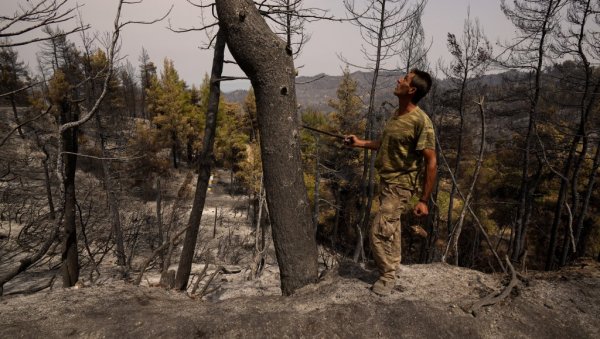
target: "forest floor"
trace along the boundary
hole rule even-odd
[[[0,297],[0,338],[55,338],[72,337],[95,338],[113,337],[132,338],[147,337],[172,338],[195,337],[249,337],[370,338],[383,337],[428,338],[433,337],[466,338],[600,338],[600,262],[585,260],[557,272],[523,272],[511,292],[493,305],[472,309],[484,297],[504,290],[511,278],[503,274],[490,274],[440,263],[424,265],[403,265],[399,271],[396,286],[391,295],[381,298],[369,290],[377,275],[371,267],[341,259],[331,261],[322,253],[320,281],[305,287],[290,297],[282,297],[279,285],[279,274],[272,246],[267,250],[265,266],[259,278],[249,280],[254,238],[247,216],[242,212],[244,203],[241,197],[228,195],[222,190],[227,180],[218,178],[215,187],[208,195],[200,238],[204,240],[191,273],[198,275],[208,263],[207,274],[198,288],[205,291],[202,296],[168,290],[158,286],[159,273],[152,269],[147,272],[140,287],[119,278],[113,262],[106,260],[100,275],[92,282],[82,279],[82,283],[72,288],[60,288],[59,277],[51,288],[28,295],[17,293],[23,289],[44,283],[58,272],[39,271],[25,272],[5,286],[5,296]],[[209,278],[220,265],[227,269],[207,285]],[[213,237],[215,219],[218,227]],[[135,271],[130,275],[134,278],[140,273]]]

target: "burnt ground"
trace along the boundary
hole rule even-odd
[[[46,267],[56,267],[56,259],[18,276],[5,286],[5,296],[0,297],[0,338],[113,338],[189,338],[193,337],[244,338],[438,338],[600,338],[600,263],[588,259],[557,272],[522,272],[519,282],[507,297],[492,305],[471,312],[472,306],[487,295],[502,292],[509,280],[505,274],[490,274],[440,263],[402,266],[393,293],[385,298],[375,295],[368,289],[377,276],[370,267],[334,258],[326,259],[326,253],[321,249],[321,280],[316,284],[307,286],[290,297],[282,297],[279,285],[279,275],[272,246],[268,248],[265,266],[260,277],[250,281],[254,235],[248,224],[248,216],[241,213],[246,203],[222,190],[226,183],[214,187],[209,194],[199,240],[200,246],[192,274],[198,276],[207,263],[208,269],[199,289],[206,287],[204,296],[167,290],[158,286],[159,275],[156,268],[150,268],[139,287],[130,283],[139,273],[136,268],[150,253],[148,249],[140,249],[134,261],[130,278],[123,282],[114,266],[114,260],[105,259],[99,275],[92,280],[89,268],[81,273],[81,284],[72,288],[60,288],[59,272]],[[34,294],[24,296],[23,292],[47,283],[53,275],[58,276],[52,286]],[[218,267],[227,266],[227,273],[217,275],[212,284],[206,281]],[[225,172],[216,179],[228,177]]]
[[[157,287],[134,286],[120,281],[110,281],[89,287],[50,290],[27,296],[4,297],[0,302],[0,338],[34,337],[60,338],[73,336],[89,338],[116,337],[132,338],[139,337],[305,337],[314,338],[338,337],[369,338],[382,337],[511,338],[600,338],[600,270],[597,262],[589,261],[559,272],[530,274],[526,281],[521,281],[509,296],[498,303],[481,309],[475,314],[467,312],[472,305],[486,295],[501,290],[506,282],[501,275],[490,275],[475,271],[442,264],[403,266],[395,289],[389,297],[378,297],[368,289],[375,276],[373,272],[353,263],[343,263],[324,273],[320,283],[305,287],[291,297],[283,297],[273,293],[247,293],[250,289],[259,290],[277,281],[272,278],[259,279],[243,285],[232,280],[229,284],[226,274],[216,292],[202,299],[192,299],[184,294]],[[228,294],[232,290],[237,291],[234,295]]]

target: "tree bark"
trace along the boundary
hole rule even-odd
[[[576,256],[579,257],[585,254],[585,239],[582,239],[584,224],[592,195],[598,170],[600,167],[600,138],[596,143],[596,151],[593,162],[592,169],[589,175],[587,187],[583,204],[580,215],[579,214],[575,229],[575,238],[577,251]]]
[[[107,203],[109,207],[109,213],[111,222],[111,226],[115,237],[117,264],[124,267],[126,264],[126,259],[122,227],[120,220],[120,213],[119,209],[118,198],[113,189],[114,184],[111,177],[110,160],[107,159],[109,154],[106,149],[106,136],[104,132],[104,128],[101,123],[100,112],[95,115],[96,121],[96,125],[99,132],[100,144],[101,152],[102,156],[101,163],[104,182],[104,186],[107,196]]]
[[[456,151],[456,155],[454,173],[457,183],[452,183],[449,199],[449,203],[447,221],[447,231],[450,238],[453,231],[452,221],[452,217],[454,206],[454,199],[457,189],[458,182],[461,175],[460,170],[460,164],[462,160],[463,140],[465,118],[464,115],[465,103],[464,105],[465,98],[467,81],[469,76],[468,69],[468,59],[465,68],[465,72],[463,77],[461,80],[461,84],[459,102],[459,115],[460,121],[459,125],[458,142]]]
[[[78,126],[65,130],[61,133],[62,143],[62,151],[68,153],[59,155],[59,157],[64,157],[64,176],[63,180],[64,196],[64,215],[63,238],[62,267],[63,287],[70,287],[75,285],[79,277],[79,266],[77,245],[76,224],[76,202],[75,179],[78,146],[77,142]],[[61,109],[61,116],[62,124],[78,120],[77,115],[72,112],[70,105],[65,103]]]
[[[62,184],[64,197],[64,231],[62,261],[63,281],[63,287],[73,286],[79,278],[79,268],[75,219],[76,215],[75,192],[75,178],[78,142],[77,137],[78,127],[90,120],[98,110],[108,91],[110,81],[112,77],[114,64],[115,48],[119,39],[120,31],[123,26],[119,21],[122,7],[124,0],[119,0],[108,56],[107,72],[103,84],[101,93],[94,103],[93,107],[82,115],[80,120],[78,105],[76,107],[77,111],[73,112],[66,96],[61,100],[60,115],[60,124],[58,129],[59,141],[59,151],[68,153],[57,155],[57,171]],[[58,69],[57,53],[55,49],[54,56]]]
[[[295,72],[292,55],[293,51],[273,33],[250,0],[217,0],[216,4],[220,27],[224,30],[231,53],[241,68],[250,79],[255,92],[259,129],[261,137],[261,152],[263,163],[264,181],[273,236],[280,272],[282,293],[290,296],[299,288],[316,281],[318,277],[317,252],[315,229],[312,223],[306,188],[304,184],[300,151],[295,83]]]
[[[580,120],[578,130],[572,141],[568,157],[565,163],[561,183],[558,202],[555,209],[555,213],[551,233],[551,237],[556,237],[557,230],[562,216],[562,209],[564,205],[569,184],[567,178],[569,177],[571,166],[574,166],[571,183],[572,195],[572,209],[576,214],[578,210],[577,204],[578,200],[577,185],[582,164],[585,160],[587,152],[588,137],[586,128],[588,117],[596,97],[600,82],[597,81],[593,89],[591,88],[593,71],[587,57],[584,46],[586,33],[586,26],[593,12],[591,8],[591,0],[587,0],[581,14],[581,21],[578,22],[577,41],[577,56],[580,60],[585,72],[582,96],[580,100]],[[565,227],[565,234],[561,256],[560,266],[565,266],[569,251],[568,227]],[[554,255],[554,247],[549,248],[546,264],[546,270],[550,270],[552,263],[552,258]],[[583,139],[583,148],[577,160],[574,160],[577,149],[581,139]],[[576,224],[579,224],[579,218]],[[589,102],[588,99],[591,94]]]
[[[364,154],[362,185],[362,197],[363,203],[361,206],[361,219],[358,225],[358,235],[353,258],[357,263],[362,255],[364,258],[363,233],[367,235],[370,223],[370,215],[372,204],[374,189],[374,167],[376,151],[365,149]],[[367,114],[367,122],[368,126],[365,132],[365,139],[372,140],[375,138],[375,114],[374,110],[375,102],[375,95],[382,58],[382,52],[383,36],[386,24],[386,1],[381,1],[380,19],[378,25],[378,36],[376,49],[375,66],[373,70],[373,76],[371,84],[368,109]]]
[[[38,146],[45,156],[43,160],[42,159],[42,163],[44,170],[44,180],[48,205],[50,219],[56,220],[56,213],[52,193],[52,183],[50,173],[50,167],[47,162],[50,160],[50,155],[46,147],[42,142],[37,133],[35,136],[36,142]]]
[[[111,172],[109,160],[103,159],[102,164],[104,175],[111,221],[113,231],[115,238],[117,264],[120,266],[126,266],[126,257],[125,252],[123,231],[120,219],[120,213],[119,209],[118,198],[114,191],[114,185],[111,178]],[[102,142],[102,153],[105,158],[107,154],[105,149],[104,142]]]
[[[157,237],[159,246],[164,243],[165,235],[163,228],[162,205],[162,192],[160,176],[156,176],[156,186],[157,190],[156,201],[156,207],[157,229]],[[158,253],[161,266],[162,267],[163,262],[164,264],[165,256],[164,251]]]
[[[188,223],[188,229],[186,233],[175,280],[175,288],[184,291],[187,287],[197,240],[202,214],[204,207],[212,166],[213,150],[219,105],[220,95],[220,79],[222,72],[224,60],[225,38],[224,33],[221,28],[217,34],[215,46],[211,76],[209,97],[202,151],[199,158],[198,165],[198,175],[194,200],[192,209]]]
[[[588,78],[586,78],[586,83],[584,89],[584,95],[582,99],[582,104],[581,121],[578,133],[584,140],[581,153],[575,162],[571,185],[571,190],[577,190],[579,177],[582,169],[590,142],[587,133],[586,125],[593,109],[596,105],[597,101],[597,94],[600,89],[600,78],[596,80],[593,88],[588,88]],[[596,170],[593,169],[588,180],[588,190],[585,195],[581,209],[574,202],[578,200],[578,194],[573,194],[572,210],[577,215],[575,225],[576,238],[576,243],[578,243],[589,204],[589,200],[591,196],[591,190],[595,176]],[[569,252],[569,241],[564,242],[560,266],[565,266]],[[597,161],[598,153],[596,153],[593,168],[597,169]],[[586,77],[591,77],[591,69],[586,72]],[[585,58],[582,58],[585,63],[589,68],[589,64]],[[587,98],[588,94],[592,96]],[[577,255],[581,255],[579,252]]]
[[[313,211],[312,218],[315,229],[318,227],[319,217],[319,207],[320,191],[319,193],[320,187],[320,161],[319,157],[320,139],[319,135],[315,135],[316,148],[315,155],[315,175],[314,199]]]
[[[10,101],[13,112],[14,118],[17,125],[17,129],[19,136],[23,139],[25,138],[24,134],[22,130],[20,120],[19,122],[18,111],[16,105],[16,100],[14,94],[9,96],[10,100]]]
[[[535,188],[532,184],[530,176],[530,161],[532,150],[534,131],[536,127],[538,106],[541,89],[541,75],[545,53],[545,43],[547,35],[547,26],[550,19],[550,14],[545,15],[538,46],[537,62],[534,71],[535,76],[533,87],[533,92],[529,109],[529,120],[525,142],[522,164],[522,171],[519,198],[519,206],[517,212],[517,218],[513,229],[514,237],[514,241],[511,250],[511,260],[514,262],[519,262],[525,251],[525,240],[529,221],[530,211],[532,204],[532,193]],[[548,7],[548,14],[552,6],[551,3]]]

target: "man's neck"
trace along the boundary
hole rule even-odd
[[[417,107],[417,105],[411,102],[410,98],[399,98],[399,104],[398,109],[397,111],[399,116],[409,113]]]

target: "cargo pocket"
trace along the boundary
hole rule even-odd
[[[374,234],[387,239],[391,238],[400,228],[400,218],[402,211],[402,203],[396,199],[393,195],[384,195],[381,197],[379,211],[376,218],[374,228]]]
[[[376,235],[389,240],[395,234],[399,234],[401,223],[400,219],[402,214],[406,208],[409,200],[412,194],[411,191],[393,186],[385,185],[380,193],[380,205],[379,210],[374,221],[373,232]]]
[[[390,239],[395,234],[397,229],[399,228],[400,217],[386,216],[380,213],[377,221],[375,227],[374,233],[378,236],[386,239]]]

